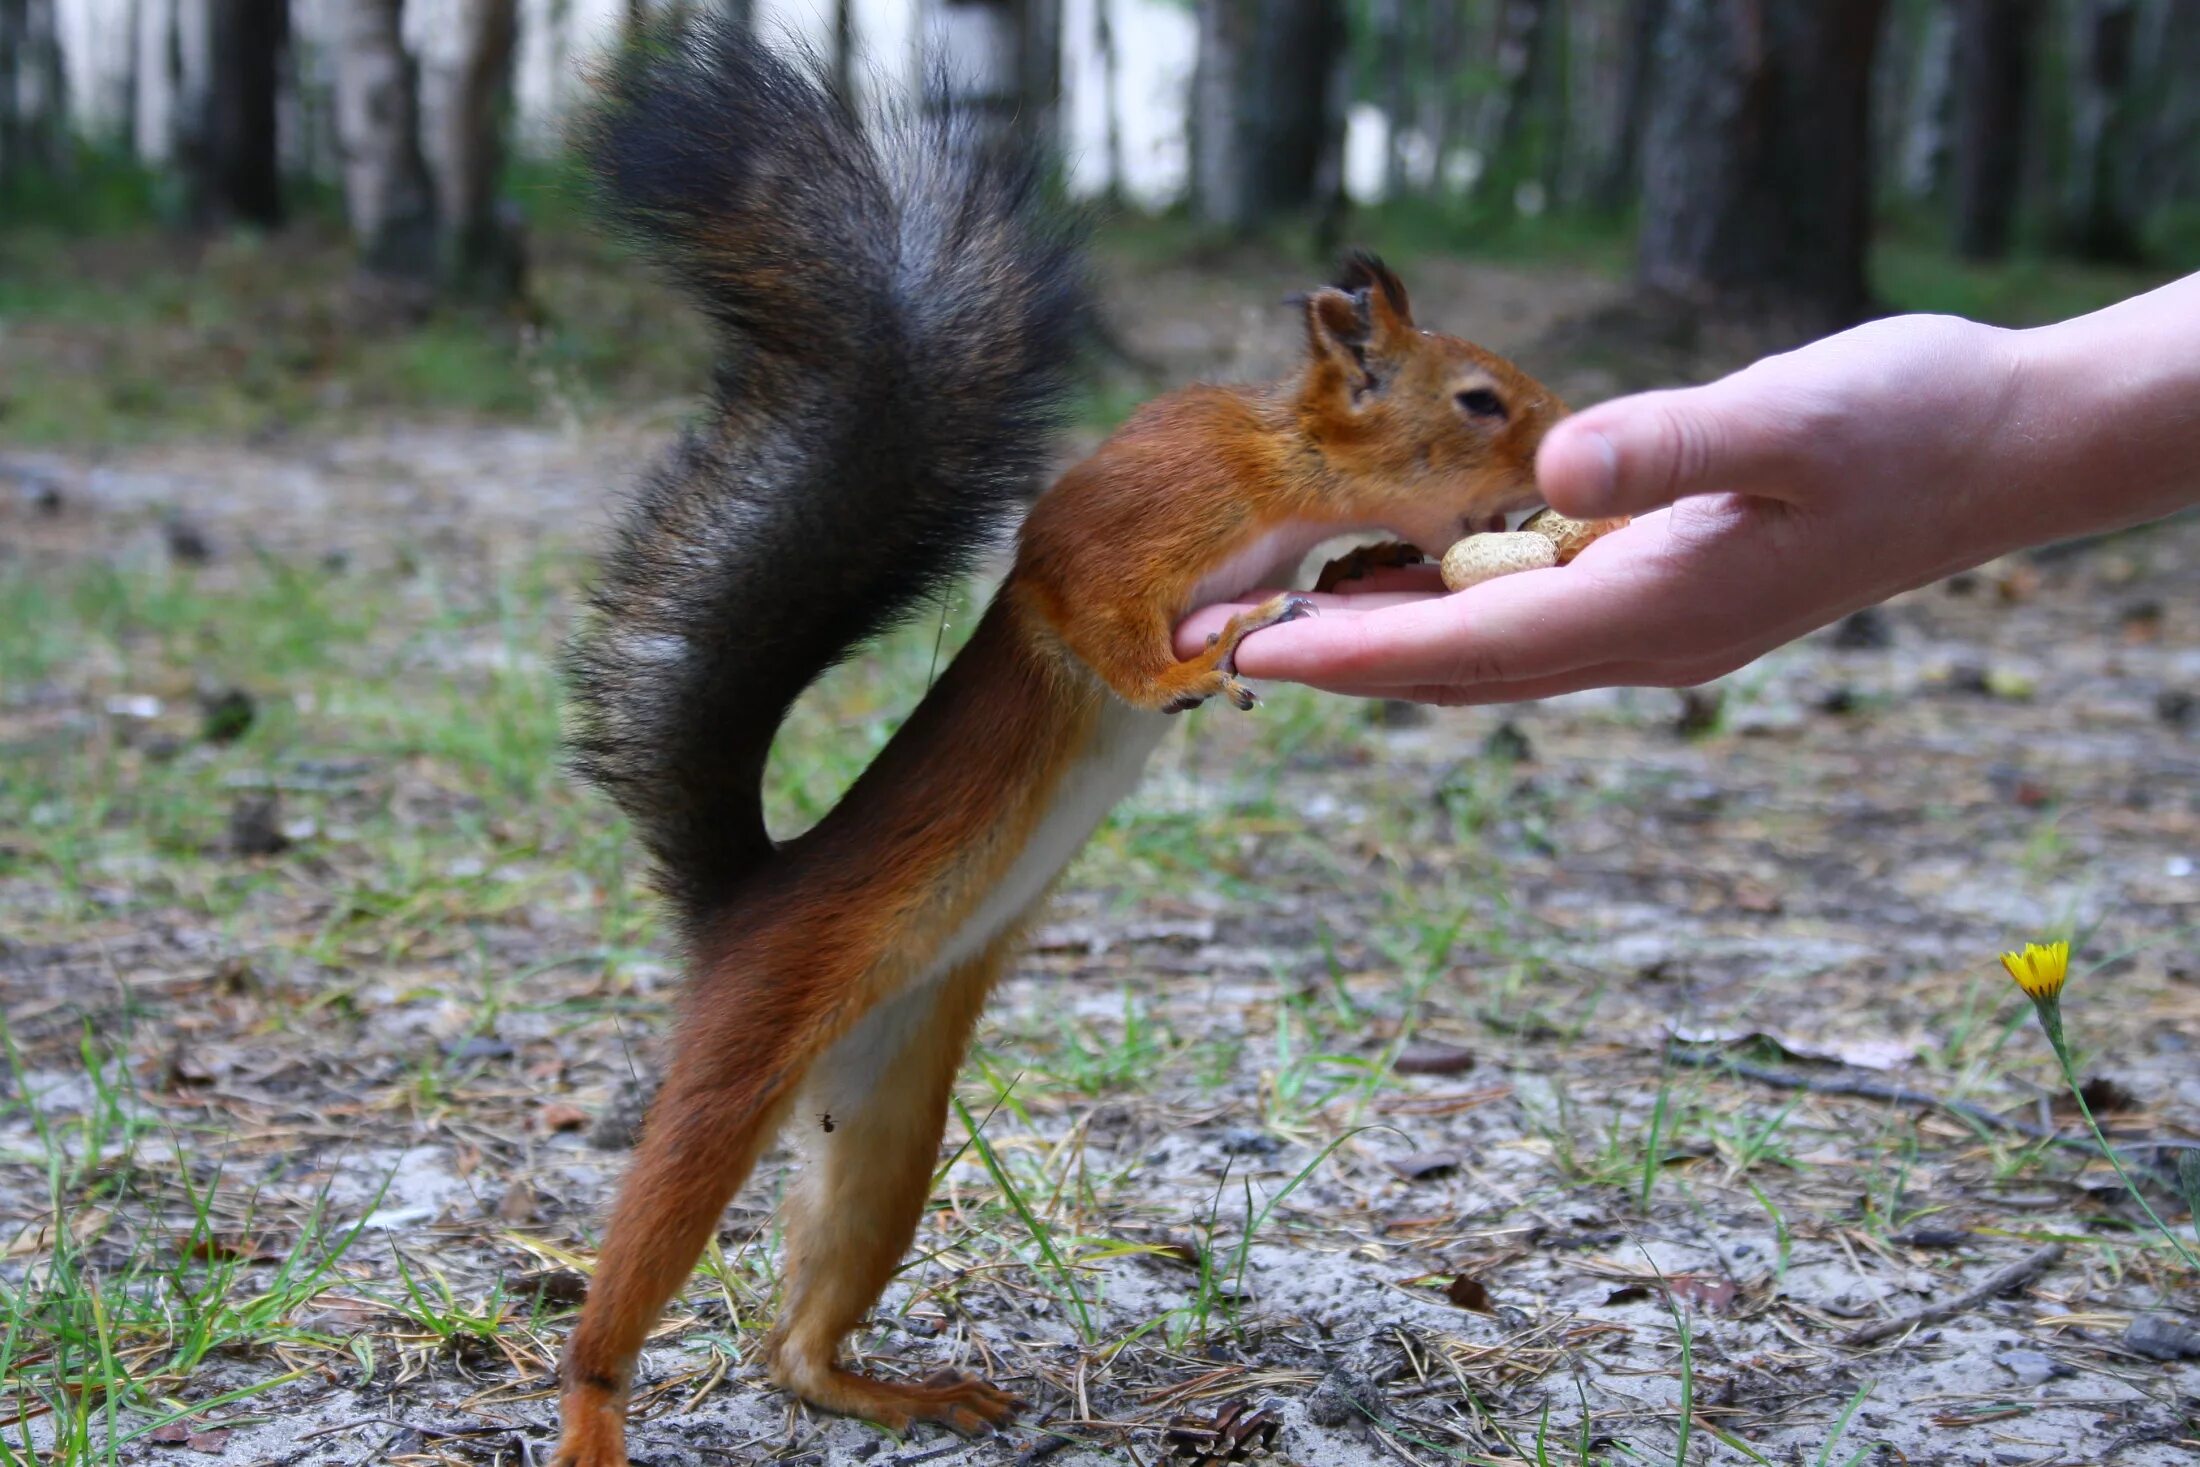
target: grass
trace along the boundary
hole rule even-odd
[[[1410,1274],[1487,1276],[1509,1313],[1432,1320],[1420,1299],[1400,1329],[1421,1377],[1369,1423],[1412,1451],[1478,1460],[1500,1439],[1541,1461],[1650,1462],[1712,1447],[1682,1413],[1605,1394],[1611,1337],[1562,1332],[1603,1315],[1594,1294],[1555,1303],[1570,1266],[1623,1243],[1492,1244],[1492,1237],[1765,1238],[1744,1280],[1804,1334],[1829,1327],[1780,1299],[1799,1270],[1912,1268],[1896,1236],[1950,1201],[2064,1178],[2070,1158],[1895,1110],[1752,1090],[1716,1073],[1662,1070],[1663,1028],[1707,1000],[1795,1026],[1864,1002],[1916,1020],[1924,1077],[1955,1095],[2021,1099],[2037,1067],[2000,992],[1953,971],[1879,990],[1879,966],[1803,958],[1748,987],[1718,973],[1640,971],[1571,922],[1634,902],[1670,923],[1782,932],[1779,918],[1689,906],[1717,889],[1687,790],[1713,765],[1738,782],[1765,758],[1739,733],[1666,741],[1663,703],[1647,696],[1536,723],[1540,761],[1478,756],[1479,721],[1394,735],[1349,704],[1279,687],[1256,718],[1192,717],[1066,880],[1065,915],[1111,944],[1034,954],[989,1023],[958,1092],[970,1145],[945,1159],[918,1248],[867,1341],[888,1357],[994,1349],[1043,1396],[1159,1427],[1252,1379],[1299,1392],[1318,1328],[1276,1317],[1301,1269],[1352,1266],[1355,1341]],[[193,570],[105,544],[0,563],[0,981],[9,984],[0,1145],[0,1464],[113,1461],[163,1423],[215,1424],[307,1379],[374,1382],[452,1405],[477,1383],[527,1399],[566,1326],[569,1306],[526,1292],[513,1271],[587,1271],[608,1170],[545,1120],[561,1096],[596,1098],[648,1063],[672,993],[668,941],[620,820],[560,776],[554,651],[585,567],[564,547],[495,556],[379,544],[364,524],[357,567],[246,551]],[[125,240],[50,298],[21,289],[0,317],[93,354],[10,379],[10,410],[53,440],[343,427],[362,407],[543,417],[685,391],[688,343],[622,362],[620,345],[660,318],[644,284],[578,258],[556,325],[461,317],[415,336],[353,341],[284,303],[336,285],[324,246],[218,241],[206,271],[140,275]],[[767,775],[772,826],[789,835],[830,807],[968,633],[985,588],[970,588],[824,681],[799,709]],[[653,1411],[733,1390],[776,1306],[773,1163],[671,1316],[651,1387]],[[2004,839],[2015,890],[2054,889],[2102,838],[2089,801],[1996,827],[1954,788],[1919,821],[1974,853]],[[466,1167],[464,1196],[426,1236],[358,1229],[412,1148]],[[2069,1227],[2125,1301],[2158,1277],[2158,1259],[2080,1201]],[[1853,1467],[1864,1393],[1778,1432],[1781,1452]],[[1715,812],[1720,837],[1754,841],[1806,892],[1799,846],[1824,834],[1781,805],[1766,837],[1738,804]],[[245,860],[225,848],[239,794],[269,792],[293,846]],[[1688,1390],[1704,1384],[1748,1322],[1703,1316],[1678,1324]],[[1474,1051],[1469,1075],[1400,1077],[1398,1059],[1425,1038]],[[250,694],[256,717],[229,742],[207,738],[203,698],[234,686]],[[1389,1159],[1434,1144],[1458,1150],[1456,1178],[1401,1179]],[[160,386],[70,401],[136,353]],[[1808,732],[1777,754],[1779,799],[1807,790]],[[1918,289],[1996,291],[2017,287],[1960,271]],[[23,278],[62,281],[73,264],[56,245]],[[1718,1425],[1769,1456],[1774,1427]],[[535,1177],[538,1211],[491,1212]],[[540,375],[518,371],[525,330],[538,335]],[[333,1298],[373,1323],[328,1327]],[[1627,1368],[1669,1373],[1677,1358],[1636,1354]]]

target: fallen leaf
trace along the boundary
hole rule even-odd
[[[1494,1312],[1493,1301],[1485,1285],[1472,1277],[1462,1275],[1454,1277],[1446,1289],[1446,1297],[1454,1304],[1464,1309],[1485,1314]]]
[[[1448,1175],[1457,1170],[1462,1159],[1457,1152],[1433,1152],[1414,1153],[1386,1159],[1386,1165],[1400,1176],[1410,1180],[1419,1180]]]
[[[537,1203],[534,1193],[524,1182],[515,1181],[505,1191],[496,1208],[496,1215],[503,1222],[516,1225],[526,1223],[534,1217]]]
[[[1693,1275],[1670,1275],[1666,1280],[1669,1293],[1675,1299],[1701,1308],[1716,1315],[1731,1312],[1739,1291],[1733,1281]]]
[[[577,1131],[588,1125],[589,1117],[586,1112],[571,1104],[556,1102],[543,1106],[537,1113],[537,1122],[541,1130],[554,1133]]]
[[[1435,1043],[1418,1043],[1407,1046],[1394,1062],[1393,1069],[1397,1074],[1422,1075],[1455,1075],[1471,1070],[1476,1062],[1471,1051],[1453,1046]]]

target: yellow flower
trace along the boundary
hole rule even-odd
[[[2003,953],[2000,960],[2011,977],[2025,994],[2037,1003],[2053,1003],[2058,999],[2066,981],[2070,946],[2066,940],[2044,945],[2029,942],[2022,953]]]

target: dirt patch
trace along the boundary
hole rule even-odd
[[[1676,1459],[1820,1462],[2183,1463],[2200,1437],[2200,1361],[2148,1354],[2133,1318],[2200,1316],[2200,1294],[2081,1135],[1997,951],[2060,927],[2082,936],[2067,1012],[2087,1072],[2122,1092],[2104,1122],[2146,1172],[2200,1141],[2200,784],[2200,525],[2184,522],[1959,578],[1737,673],[1681,733],[1675,694],[1590,693],[1520,710],[1396,715],[1278,689],[1259,715],[1194,717],[1084,859],[991,1011],[913,1260],[854,1347],[886,1371],[984,1370],[1028,1402],[1005,1441],[908,1440],[791,1408],[752,1364],[775,1287],[773,1209],[795,1157],[772,1156],[643,1361],[636,1461],[1154,1462],[1271,1409],[1282,1458],[1305,1463]],[[12,1061],[0,1111],[0,1280],[17,1303],[0,1440],[49,1459],[294,1464],[539,1461],[555,1430],[548,1378],[625,1158],[590,1132],[647,1086],[676,977],[620,830],[556,774],[553,650],[592,525],[663,423],[569,430],[405,425],[332,441],[9,459],[0,566],[17,616],[0,704],[0,991]],[[779,793],[794,820],[859,762],[927,671],[930,627],[820,690]],[[1207,334],[1131,343],[1175,363],[1289,350],[1262,279],[1156,281]],[[1430,273],[1418,297],[1534,338],[1557,308],[1503,317],[1504,273]],[[2055,1242],[2064,1250],[2033,1282],[1872,1346],[1848,1337],[1952,1297]],[[223,835],[236,794],[274,792],[280,851],[240,855]],[[135,1388],[82,1393],[101,1318]],[[251,694],[251,728],[216,742],[205,709],[231,683]],[[2171,1190],[2147,1183],[2155,1209],[2190,1230]]]

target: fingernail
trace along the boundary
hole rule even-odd
[[[1590,517],[1605,513],[1616,503],[1619,491],[1617,451],[1611,440],[1597,429],[1584,429],[1577,436],[1587,455],[1588,471],[1580,483],[1579,508]]]

